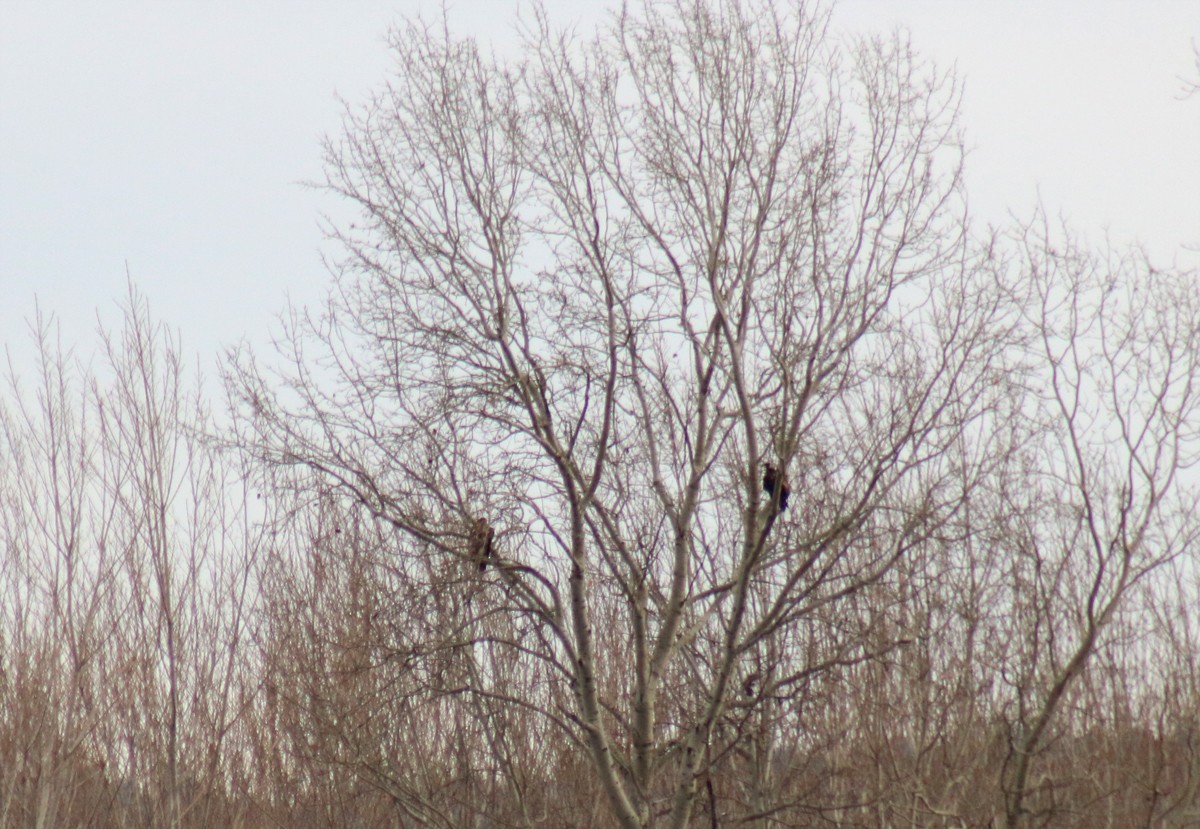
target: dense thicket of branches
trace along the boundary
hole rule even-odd
[[[915,57],[903,39],[845,42],[829,34],[824,14],[799,4],[678,1],[622,11],[593,42],[562,36],[536,17],[522,63],[487,58],[474,43],[414,24],[394,32],[395,76],[327,148],[328,186],[361,209],[361,219],[335,232],[345,251],[326,309],[292,316],[277,356],[236,355],[226,370],[233,425],[217,427],[183,369],[177,346],[134,296],[100,366],[77,364],[38,326],[43,364],[32,386],[14,379],[1,406],[0,825],[245,826],[1188,826],[1200,817],[1200,693],[1195,625],[1200,317],[1194,272],[1154,269],[1138,251],[1094,251],[1043,217],[982,237],[968,225],[953,80]]]

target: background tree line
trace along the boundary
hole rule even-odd
[[[213,415],[174,338],[133,291],[95,361],[77,360],[47,319],[33,325],[41,360],[33,376],[12,372],[0,409],[0,619],[0,824],[16,826],[605,826],[1184,827],[1200,821],[1196,535],[1200,313],[1196,271],[1154,267],[1139,250],[1097,249],[1045,215],[984,232],[968,220],[956,79],[920,60],[902,37],[848,42],[829,33],[824,10],[799,4],[678,1],[621,10],[593,41],[561,33],[537,14],[521,62],[503,61],[446,32],[414,22],[393,32],[396,73],[326,147],[327,186],[361,210],[355,223],[332,230],[342,246],[326,308],[290,315],[274,355],[234,352],[223,368],[228,412]]]

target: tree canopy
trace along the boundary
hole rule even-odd
[[[957,78],[917,56],[903,35],[853,40],[832,31],[825,6],[767,0],[648,0],[619,7],[590,39],[560,30],[535,9],[519,57],[502,58],[440,26],[412,20],[391,32],[395,69],[370,101],[347,107],[343,133],[325,142],[326,188],[356,209],[355,219],[329,228],[338,248],[326,305],[289,313],[274,354],[235,351],[224,366],[229,420],[212,415],[172,336],[133,291],[98,363],[83,363],[56,344],[49,321],[35,326],[41,362],[31,384],[9,372],[0,425],[0,826],[410,826],[433,827],[1000,826],[1193,825],[1200,814],[1200,682],[1196,622],[1200,363],[1200,273],[1152,264],[1141,250],[1098,246],[1040,209],[1003,227],[981,229],[968,212]]]

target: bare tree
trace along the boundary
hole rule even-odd
[[[747,811],[734,798],[720,804],[711,770],[733,751],[763,751],[755,727],[780,699],[912,640],[893,607],[849,609],[957,514],[984,465],[977,450],[988,414],[1001,399],[1002,291],[987,254],[967,244],[954,80],[916,58],[903,38],[842,44],[828,34],[826,14],[807,5],[717,2],[649,3],[621,11],[591,43],[557,33],[540,14],[527,34],[530,59],[506,64],[484,56],[475,44],[414,23],[393,33],[396,75],[369,105],[348,115],[346,135],[327,147],[328,187],[359,206],[362,218],[337,233],[347,252],[328,306],[319,317],[293,316],[275,374],[243,355],[230,369],[229,385],[242,407],[238,443],[268,463],[333,485],[389,534],[395,561],[421,561],[432,578],[434,646],[412,656],[446,688],[504,709],[535,713],[586,757],[613,817],[624,827],[688,826],[703,792],[710,814],[768,815],[765,785]],[[496,684],[505,658],[546,679],[548,692],[511,695]],[[437,655],[455,647],[473,666],[463,680],[452,680]]]
[[[52,321],[39,317],[34,326],[39,370],[28,387],[13,369],[0,409],[0,571],[4,586],[0,631],[4,660],[0,675],[0,826],[197,826],[236,821],[239,809],[230,809],[230,781],[238,763],[239,692],[246,684],[248,616],[255,600],[253,556],[256,546],[238,469],[201,438],[211,427],[198,388],[186,379],[178,343],[166,328],[152,322],[144,299],[130,291],[120,330],[102,333],[103,353],[83,362],[58,342]]]
[[[360,209],[356,222],[333,231],[344,247],[328,304],[316,315],[293,313],[269,363],[238,353],[228,367],[239,464],[204,437],[215,423],[173,337],[133,291],[95,358],[78,359],[43,318],[33,324],[39,361],[29,381],[10,367],[0,413],[0,828],[60,826],[603,826],[1187,827],[1200,816],[1200,624],[1198,616],[1200,302],[1195,271],[1155,268],[1139,250],[1097,252],[1041,215],[1011,232],[972,237],[962,190],[955,80],[915,58],[904,39],[839,40],[819,8],[760,0],[649,1],[616,13],[592,41],[557,32],[535,12],[523,60],[503,62],[443,30],[413,23],[393,33],[396,74],[327,147],[328,187]]]
[[[98,488],[97,442],[91,428],[87,392],[74,361],[61,345],[50,322],[40,315],[31,328],[38,349],[33,378],[28,388],[10,370],[4,402],[0,404],[0,466],[5,472],[0,488],[0,566],[4,580],[2,705],[3,797],[0,815],[4,825],[44,827],[93,818],[103,802],[94,799],[97,767],[91,750],[101,738],[108,705],[98,678],[99,654],[112,629],[108,612],[113,557],[88,549],[92,533],[107,526],[112,511],[92,508],[89,497]]]
[[[1010,518],[997,539],[1008,560],[1010,617],[1001,622],[1016,645],[1001,672],[1008,697],[1002,712],[1006,726],[1007,754],[1002,773],[1006,827],[1035,825],[1062,810],[1054,791],[1068,782],[1048,764],[1059,714],[1080,694],[1093,696],[1078,708],[1102,717],[1106,700],[1121,694],[1122,670],[1090,689],[1084,679],[1091,663],[1103,658],[1108,638],[1129,624],[1117,624],[1132,603],[1153,602],[1158,590],[1143,592],[1160,569],[1194,548],[1200,535],[1200,490],[1189,471],[1200,458],[1200,437],[1194,428],[1200,413],[1200,308],[1197,304],[1194,273],[1155,269],[1138,250],[1103,256],[1088,251],[1068,232],[1054,233],[1041,217],[1020,234],[1022,282],[1030,287],[1030,329],[1039,333],[1031,358],[1025,412],[1029,439],[1020,488],[1009,488],[1003,500]],[[1118,651],[1139,662],[1133,641]]]

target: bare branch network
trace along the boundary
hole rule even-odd
[[[43,367],[31,393],[15,381],[0,410],[3,604],[0,826],[131,825],[784,827],[1188,827],[1200,816],[1200,692],[1195,624],[1200,313],[1196,272],[1155,269],[1140,251],[1096,250],[1044,215],[982,235],[968,222],[956,79],[917,57],[903,37],[848,42],[829,31],[827,10],[799,3],[680,0],[622,7],[590,41],[560,32],[537,10],[520,60],[502,60],[440,28],[413,21],[391,34],[396,66],[388,84],[325,145],[327,187],[359,208],[355,223],[331,229],[343,252],[324,309],[291,313],[273,356],[234,353],[224,369],[232,425],[221,432],[185,382],[177,346],[133,295],[103,371],[81,374],[43,330]]]

